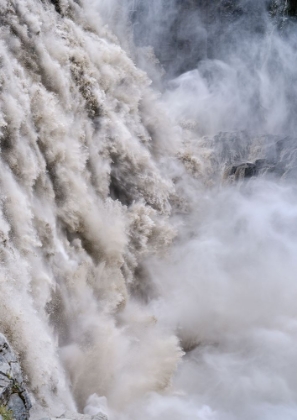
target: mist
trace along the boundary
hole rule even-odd
[[[192,419],[202,420],[297,419],[297,331],[296,312],[297,192],[295,182],[297,171],[296,133],[296,8],[294,2],[244,0],[236,2],[224,1],[115,0],[11,1],[0,1],[1,27],[1,106],[0,207],[1,282],[0,328],[10,342],[20,361],[33,404],[32,418],[53,417],[75,418],[73,413],[104,414],[111,420]]]
[[[178,123],[183,131],[183,150],[178,156],[187,171],[175,177],[176,188],[187,198],[187,214],[174,213],[172,217],[178,228],[178,236],[169,253],[161,258],[149,258],[145,263],[154,292],[149,298],[148,306],[165,331],[176,335],[185,354],[174,378],[170,390],[160,395],[152,394],[141,402],[132,405],[126,418],[132,418],[159,419],[290,419],[297,418],[296,393],[296,298],[297,200],[295,183],[296,169],[296,29],[293,5],[283,2],[246,1],[236,2],[202,2],[154,1],[147,3],[141,1],[128,4],[130,28],[134,37],[139,63],[154,79],[154,71],[160,71],[160,79],[154,84],[163,91],[160,100],[172,119],[172,124]],[[149,47],[154,51],[155,57],[150,64],[146,63]]]

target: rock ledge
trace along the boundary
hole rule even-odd
[[[25,388],[20,366],[14,353],[4,335],[0,334],[0,420],[25,420],[29,419],[29,411],[31,407],[31,403],[27,392]]]

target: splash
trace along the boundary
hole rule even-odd
[[[242,2],[236,13],[223,11],[224,20],[219,21],[200,7],[190,19],[185,7],[181,16],[185,29],[176,18],[180,2],[152,2],[148,15],[143,2],[89,1],[5,1],[0,2],[1,30],[1,207],[1,282],[0,329],[10,340],[23,366],[36,411],[59,416],[67,410],[94,414],[99,411],[113,419],[188,419],[213,420],[295,418],[296,414],[296,263],[297,240],[295,227],[297,216],[295,122],[294,114],[296,53],[294,25],[276,5],[268,17],[264,2]],[[160,6],[177,32],[181,54],[163,53],[163,44],[169,36],[160,23]],[[146,24],[157,23],[149,38],[138,36],[139,6]],[[186,38],[192,40],[190,61],[183,60]],[[257,13],[262,17],[260,27],[254,20]],[[222,28],[230,28],[222,39]]]

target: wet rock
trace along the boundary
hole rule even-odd
[[[243,163],[241,164],[232,166],[229,175],[234,175],[235,177],[235,179],[245,178],[249,178],[257,174],[256,165],[253,163]]]
[[[231,167],[227,174],[229,176],[233,176],[236,180],[245,178],[249,178],[263,174],[272,173],[279,173],[280,167],[270,162],[265,159],[257,159],[254,163],[248,162],[238,164]]]
[[[59,0],[51,0],[51,1],[54,6],[57,13],[62,14],[62,12],[60,2]]]
[[[19,420],[25,420],[29,419],[29,411],[31,407],[31,403],[28,394],[24,385],[24,381],[22,376],[21,369],[16,357],[4,335],[0,334],[0,414],[3,420],[8,420],[12,419]]]
[[[283,16],[296,17],[297,15],[297,0],[270,0],[268,3],[268,8],[272,15],[278,15]]]
[[[236,180],[250,178],[256,176],[265,176],[290,179],[295,180],[297,176],[297,142],[295,137],[287,136],[267,135],[256,136],[251,133],[245,132],[223,132],[211,137],[206,137],[206,143],[213,151],[212,159],[214,176],[222,176],[222,172],[225,179],[231,177]]]

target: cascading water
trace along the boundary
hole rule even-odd
[[[44,415],[60,416],[68,410],[93,414],[105,410],[110,419],[256,420],[297,419],[297,278],[297,194],[295,182],[297,163],[296,134],[296,31],[287,2],[244,1],[236,2],[157,0],[151,2],[106,0],[1,0],[1,146],[0,165],[1,207],[0,230],[1,234],[0,329],[9,339],[21,362],[33,403],[33,417],[37,419]]]

